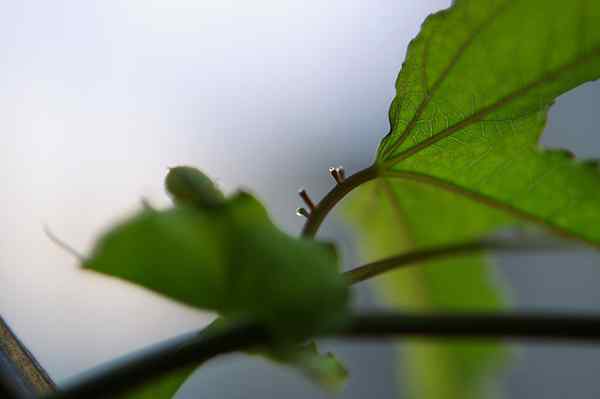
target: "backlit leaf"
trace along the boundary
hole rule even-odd
[[[346,214],[360,232],[359,244],[366,262],[416,249],[427,248],[454,241],[463,242],[472,240],[509,221],[499,211],[491,212],[483,206],[456,195],[410,182],[400,185],[393,181],[381,179],[363,186],[352,194]],[[399,308],[423,312],[434,311],[475,310],[495,311],[502,308],[505,302],[497,288],[497,279],[488,269],[481,254],[439,260],[409,268],[405,268],[374,278],[381,300]],[[499,344],[451,341],[411,340],[402,343],[405,374],[398,380],[402,393],[408,391],[415,398],[478,398],[485,392],[492,372],[505,356],[505,351]]]
[[[556,233],[596,244],[600,243],[600,175],[595,163],[577,162],[567,151],[540,150],[538,143],[550,107],[557,96],[583,83],[600,77],[600,2],[580,0],[565,2],[538,0],[456,0],[451,8],[427,17],[418,36],[411,43],[396,83],[397,94],[390,108],[391,131],[381,142],[376,159],[379,179],[354,197],[350,215],[363,233],[360,239],[371,258],[397,254],[407,250],[476,239],[498,228],[526,221],[538,224]],[[503,306],[480,257],[471,256],[435,262],[417,269],[399,271],[380,279],[384,295],[392,304],[423,309],[493,309]],[[412,391],[414,398],[453,398],[478,397],[482,392],[486,373],[498,357],[498,348],[493,346],[419,343],[411,346],[410,354]]]
[[[600,242],[600,175],[595,165],[575,161],[567,151],[542,151],[537,143],[546,121],[547,110],[557,96],[583,83],[600,77],[600,2],[581,0],[566,2],[539,0],[461,0],[449,9],[431,16],[426,20],[418,37],[410,43],[405,63],[397,81],[397,94],[390,109],[391,131],[381,143],[377,157],[383,175],[396,179],[409,180],[451,191],[512,214],[516,218],[532,221],[561,234],[596,243]]]

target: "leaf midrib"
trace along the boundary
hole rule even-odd
[[[510,204],[479,192],[473,191],[454,183],[444,179],[423,173],[408,171],[387,171],[381,177],[404,179],[431,186],[456,194],[476,202],[490,208],[505,212],[521,220],[532,222],[539,225],[548,230],[566,238],[578,240],[597,248],[600,248],[600,243],[580,234],[566,229],[549,220],[518,208]]]

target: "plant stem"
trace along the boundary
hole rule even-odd
[[[59,388],[57,392],[46,397],[56,399],[103,398],[110,397],[130,390],[166,373],[198,364],[218,355],[253,347],[271,341],[265,330],[253,323],[242,323],[224,328],[216,332],[207,333],[202,331],[174,338],[127,357],[120,361],[113,362],[90,372],[85,376],[70,384]]]
[[[55,385],[43,368],[39,364],[33,356],[19,340],[9,327],[4,320],[0,317],[0,384],[5,389],[11,390],[16,397],[29,397],[37,394],[48,393],[54,391]],[[11,397],[5,394],[0,397]]]
[[[329,336],[357,339],[372,338],[395,338],[402,337],[514,339],[543,339],[600,342],[600,316],[588,315],[540,314],[531,313],[513,314],[467,313],[447,314],[371,313],[353,316],[347,327]],[[112,364],[60,389],[58,393],[45,397],[49,399],[101,398],[130,390],[151,379],[172,371],[199,363],[221,354],[272,344],[272,340],[265,330],[256,324],[246,323],[224,329],[219,332],[188,334],[153,347],[116,364]]]
[[[323,221],[328,214],[339,201],[352,190],[365,183],[378,177],[378,166],[375,164],[350,176],[335,186],[328,192],[316,206],[314,210],[310,214],[302,230],[302,236],[310,238],[314,237]]]
[[[422,250],[418,250],[383,259],[357,267],[342,274],[348,279],[349,284],[355,284],[387,272],[396,269],[413,265],[417,263],[443,257],[465,253],[477,252],[488,248],[485,242],[473,242],[451,246],[438,247]]]
[[[548,340],[600,342],[600,315],[580,315],[553,313],[486,313],[482,312],[462,313],[457,313],[447,314],[375,313],[355,316],[349,328],[341,331],[337,335],[353,338],[414,336],[432,338],[460,338],[528,340]]]
[[[348,280],[349,284],[355,284],[393,270],[414,265],[418,263],[440,258],[456,255],[473,253],[486,250],[503,251],[528,251],[534,249],[538,250],[541,249],[562,250],[571,246],[561,246],[557,247],[555,243],[551,242],[546,242],[506,240],[481,240],[418,250],[386,258],[360,266],[345,272],[343,274]]]

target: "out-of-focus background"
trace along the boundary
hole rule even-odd
[[[208,172],[228,191],[240,186],[248,187],[267,203],[275,220],[289,232],[298,232],[302,222],[293,211],[300,204],[296,191],[302,185],[317,199],[332,183],[326,168],[341,164],[351,171],[368,165],[380,139],[388,131],[387,111],[406,46],[427,14],[450,5],[448,0],[241,1],[207,0],[138,0],[74,1],[18,0],[0,5],[0,260],[0,312],[58,383],[98,364],[160,340],[201,327],[213,316],[181,306],[136,287],[78,270],[76,261],[49,241],[42,231],[45,224],[80,251],[87,251],[100,231],[138,206],[142,197],[158,205],[168,203],[161,186],[167,166],[190,163]],[[594,310],[600,305],[600,254],[585,251],[576,253],[503,256],[496,263],[512,292],[515,308],[531,309]],[[600,395],[600,350],[590,346],[534,344],[519,346],[512,364],[500,377],[509,397],[584,398]],[[323,393],[289,370],[276,368],[259,359],[236,355],[211,362],[181,389],[179,398],[324,397]],[[582,157],[600,156],[599,118],[600,84],[589,84],[561,98],[552,110],[544,144],[569,148]],[[340,398],[395,398],[392,345],[328,343],[349,366],[353,378]],[[357,259],[350,246],[352,235],[336,221],[327,224],[322,235],[341,240],[347,266]],[[369,294],[361,291],[359,302],[369,301]]]

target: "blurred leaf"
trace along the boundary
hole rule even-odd
[[[225,232],[215,216],[197,212],[194,208],[179,207],[162,211],[144,210],[116,226],[100,238],[84,267],[130,281],[192,306],[208,309],[221,309],[227,297],[227,270],[223,265],[228,261],[225,247],[227,243],[221,240]]]
[[[118,396],[118,399],[170,399],[174,397],[176,393],[186,380],[192,374],[196,367],[191,367],[167,375],[149,383],[138,389],[137,389],[130,393]]]
[[[231,251],[234,255],[232,265],[232,273],[234,277],[230,286],[230,300],[246,309],[250,315],[258,315],[276,329],[281,328],[283,333],[289,337],[310,335],[319,330],[336,328],[345,321],[349,291],[345,280],[339,272],[339,263],[336,251],[333,245],[303,238],[297,239],[282,232],[270,222],[265,209],[250,195],[242,193],[231,200],[230,215],[234,229]]]
[[[449,9],[428,17],[419,34],[410,44],[405,62],[396,82],[397,94],[390,108],[391,131],[382,141],[377,156],[382,175],[411,180],[455,192],[485,204],[511,213],[514,217],[535,222],[559,233],[600,244],[600,176],[596,164],[575,162],[567,151],[540,151],[537,142],[545,124],[548,109],[557,96],[583,83],[600,77],[600,2],[580,0],[565,2],[538,0],[517,1],[495,0],[460,0]]]
[[[113,228],[100,239],[84,267],[136,283],[181,302],[200,308],[214,310],[229,318],[252,318],[266,324],[277,337],[291,340],[331,328],[337,328],[346,318],[348,291],[345,281],[339,274],[337,254],[331,245],[309,240],[292,238],[274,226],[261,204],[249,194],[240,192],[217,206],[191,207],[183,205],[162,211],[144,210]]]
[[[165,187],[176,203],[192,205],[202,208],[206,208],[215,207],[221,205],[225,202],[225,197],[212,180],[196,168],[188,166],[179,166],[170,169],[165,180]]]
[[[451,193],[409,182],[398,183],[381,179],[363,186],[352,194],[345,213],[360,231],[360,246],[366,260],[374,260],[415,249],[427,248],[453,241],[468,241],[481,236],[493,229],[510,222],[504,215]],[[486,267],[482,255],[470,255],[433,261],[417,267],[402,269],[380,276],[375,280],[384,300],[403,309],[422,311],[483,310],[492,311],[500,309],[505,305],[494,278]],[[406,376],[400,380],[402,388],[408,388],[411,397],[422,399],[435,398],[479,398],[485,390],[491,372],[500,362],[505,355],[505,350],[499,344],[449,341],[426,341],[412,340],[403,344]]]

